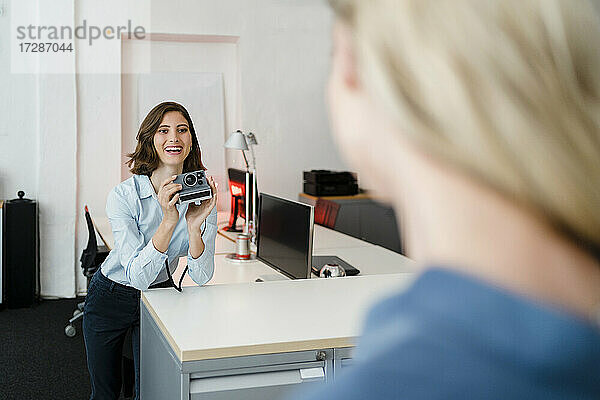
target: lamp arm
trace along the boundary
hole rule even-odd
[[[252,168],[255,169],[256,169],[256,160],[254,150],[254,145],[249,145],[250,149],[252,161]]]
[[[252,171],[252,229],[252,238],[251,236],[252,243],[256,244],[257,230],[257,221],[256,208],[257,210],[256,198],[258,190],[257,183],[256,171],[255,166]]]
[[[242,152],[246,167],[246,170],[249,171],[250,167],[249,169],[249,164],[244,150],[241,150]]]

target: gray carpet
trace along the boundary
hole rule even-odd
[[[62,299],[60,300],[47,300],[29,308],[0,311],[0,399],[88,399],[90,394],[89,376],[86,365],[85,350],[80,320],[75,323],[77,334],[74,338],[67,338],[63,331],[77,304],[82,299]]]

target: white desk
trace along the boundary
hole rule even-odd
[[[379,246],[372,245],[367,247],[355,248],[327,249],[315,251],[314,255],[336,255],[352,265],[361,271],[360,276],[414,272],[415,264],[412,260]],[[213,277],[207,284],[209,285],[218,284],[245,283],[254,282],[259,276],[272,275],[279,275],[283,280],[287,278],[259,260],[243,264],[233,263],[225,258],[225,255],[216,255],[215,260],[215,269]],[[178,269],[173,275],[177,282],[186,264],[186,259],[182,257]],[[187,273],[181,285],[186,286],[197,286],[191,279]]]
[[[182,294],[170,288],[143,292],[141,300],[141,395],[144,400],[161,399],[245,399],[278,399],[293,387],[310,385],[314,382],[332,380],[348,363],[366,311],[371,304],[390,292],[400,290],[412,281],[415,263],[405,257],[386,249],[315,224],[313,250],[314,255],[336,255],[362,271],[360,276],[329,279],[290,280],[281,275],[284,281],[254,283],[258,276],[280,274],[259,260],[242,264],[227,261],[224,254],[235,251],[235,233],[217,234],[214,276],[206,286],[199,287],[186,275]],[[109,221],[96,218],[96,222],[108,242],[112,245]],[[173,279],[178,279],[187,260],[182,257]]]
[[[369,243],[356,238],[316,224],[314,226],[313,247],[313,251],[317,251],[322,249],[357,248],[375,246]]]
[[[336,255],[360,270],[361,276],[365,275],[410,272],[414,270],[414,263],[410,259],[384,248],[355,238],[319,225],[314,225],[313,255]],[[269,275],[278,275],[285,279],[286,277],[258,260],[241,264],[233,263],[225,259],[225,254],[235,252],[235,238],[238,233],[219,230],[215,244],[215,271],[213,277],[207,284],[221,284],[253,282],[260,276]],[[106,240],[113,246],[113,238],[109,223],[107,218],[94,217],[94,221]],[[187,263],[186,257],[182,257],[179,261],[178,269],[173,273],[173,278],[177,283]],[[198,286],[187,273],[182,282],[182,286]],[[224,216],[222,212],[219,216],[219,227],[221,228],[225,225]]]
[[[360,276],[383,274],[391,274],[411,272],[415,272],[416,267],[416,263],[410,259],[402,255],[377,245],[367,244],[369,245],[364,247],[344,248],[332,248],[326,249],[324,248],[313,251],[313,255],[335,255],[339,257],[361,271]]]
[[[315,244],[314,255],[336,255],[360,270],[360,276],[409,272],[414,272],[415,266],[413,261],[399,254],[379,246],[371,244],[320,226],[315,226]],[[235,244],[221,235],[217,235],[216,245],[217,249],[215,259],[215,271],[213,277],[207,284],[221,284],[253,282],[260,276],[271,275],[279,275],[283,280],[287,278],[259,260],[245,263],[234,263],[226,259],[225,254],[235,251]],[[184,269],[187,262],[186,258],[181,258],[177,269],[173,275],[173,280],[178,281]],[[183,286],[197,286],[187,273],[182,283]],[[316,240],[323,239],[327,245],[336,247],[325,247]],[[349,245],[356,241],[360,242],[359,246],[353,247]],[[229,237],[235,237],[233,233],[224,233]]]
[[[256,283],[255,279],[261,275],[278,274],[260,261],[239,264],[227,261],[224,254],[215,255],[215,274],[207,286],[199,287],[186,275],[182,294],[170,289],[158,289],[142,293],[141,316],[141,393],[143,399],[278,399],[294,386],[311,385],[313,381],[331,380],[348,363],[366,311],[371,304],[392,291],[400,290],[412,281],[416,264],[402,255],[319,226],[315,226],[314,255],[336,255],[361,270],[361,276],[329,279],[288,280]],[[217,248],[235,247],[232,241],[218,234]],[[178,275],[185,262],[185,257],[178,268]],[[232,239],[236,234],[226,233]]]
[[[330,279],[316,279],[194,287],[186,287],[181,294],[171,289],[160,289],[143,292],[141,310],[141,397],[146,400],[159,399],[277,399],[287,394],[291,388],[331,380],[351,360],[351,349],[360,332],[365,312],[380,297],[401,289],[412,281],[414,274],[406,273]]]
[[[362,317],[375,300],[391,292],[398,290],[412,280],[413,274],[393,274],[337,279],[317,279],[193,287],[185,288],[181,294],[171,289],[161,289],[144,292],[142,298],[144,305],[161,327],[178,360],[189,361],[315,349],[316,348],[352,347],[362,325]],[[321,312],[316,312],[318,302],[327,307]],[[335,307],[343,299],[344,306]]]

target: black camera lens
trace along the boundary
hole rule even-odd
[[[196,176],[193,174],[187,174],[184,178],[184,183],[188,186],[193,186],[196,184],[197,180]]]

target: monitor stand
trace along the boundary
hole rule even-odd
[[[281,274],[264,274],[266,275],[261,275],[256,278],[255,282],[262,282],[281,281],[285,281],[290,279]]]

